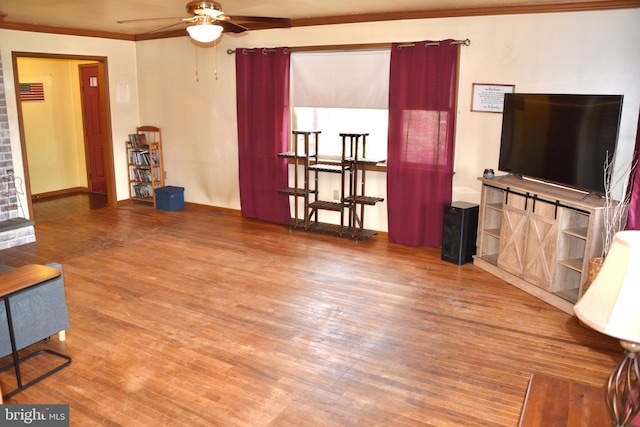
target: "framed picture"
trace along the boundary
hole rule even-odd
[[[513,93],[515,89],[515,85],[495,84],[486,84],[472,83],[472,100],[471,111],[480,112],[502,113],[504,105],[504,97],[505,93]]]

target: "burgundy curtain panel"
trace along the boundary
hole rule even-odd
[[[441,247],[442,241],[444,206],[451,203],[452,191],[454,141],[459,45],[453,44],[451,39],[438,42],[416,42],[411,48],[393,44],[391,55],[389,95],[389,126],[387,172],[388,226],[388,241],[408,245]]]
[[[237,108],[239,156],[239,175],[241,210],[242,216],[279,223],[283,223],[290,219],[289,198],[278,194],[277,190],[288,186],[287,170],[288,164],[286,159],[278,157],[278,153],[288,151],[288,145],[290,132],[289,111],[289,77],[290,55],[285,47],[276,49],[253,49],[247,53],[239,49],[236,53]]]
[[[638,171],[640,156],[640,115],[639,115],[635,146],[632,164],[631,175],[629,179],[629,186],[627,191],[630,192],[630,202],[628,212],[626,228],[628,230],[636,230],[640,229],[640,174]]]

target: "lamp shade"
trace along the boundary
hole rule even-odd
[[[222,26],[214,24],[209,24],[205,23],[201,24],[198,24],[187,27],[187,31],[190,37],[199,42],[204,43],[208,43],[213,41],[220,37],[223,30]]]
[[[579,319],[588,326],[602,333],[622,340],[640,344],[640,231],[621,231],[616,234],[610,249],[599,273],[587,291],[574,307],[574,311]]]

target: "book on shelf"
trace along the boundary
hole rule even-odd
[[[139,182],[152,182],[153,180],[151,171],[148,169],[138,168],[133,169],[135,180]]]
[[[146,134],[142,133],[139,133],[135,134],[129,134],[129,143],[132,148],[137,148],[146,147],[149,145],[147,139]]]
[[[148,198],[152,197],[153,191],[153,189],[151,185],[147,184],[137,184],[133,186],[134,192],[135,197],[140,198]]]
[[[140,146],[139,141],[138,134],[129,134],[129,143],[131,146],[136,148]]]
[[[148,151],[129,151],[129,163],[133,165],[138,165],[149,166],[151,165],[150,160],[150,156]]]

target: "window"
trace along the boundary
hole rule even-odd
[[[315,129],[323,131],[319,136],[320,146],[319,155],[326,158],[341,155],[342,147],[341,133],[368,133],[366,145],[366,157],[371,158],[387,159],[388,110],[384,109],[331,108],[293,107],[293,125],[295,129],[304,130],[311,130]]]
[[[291,62],[292,129],[300,130],[321,130],[319,154],[325,157],[340,156],[342,151],[340,133],[368,133],[367,142],[367,157],[385,159],[387,154],[389,70],[390,50],[374,51],[328,52],[314,52],[292,53]]]

